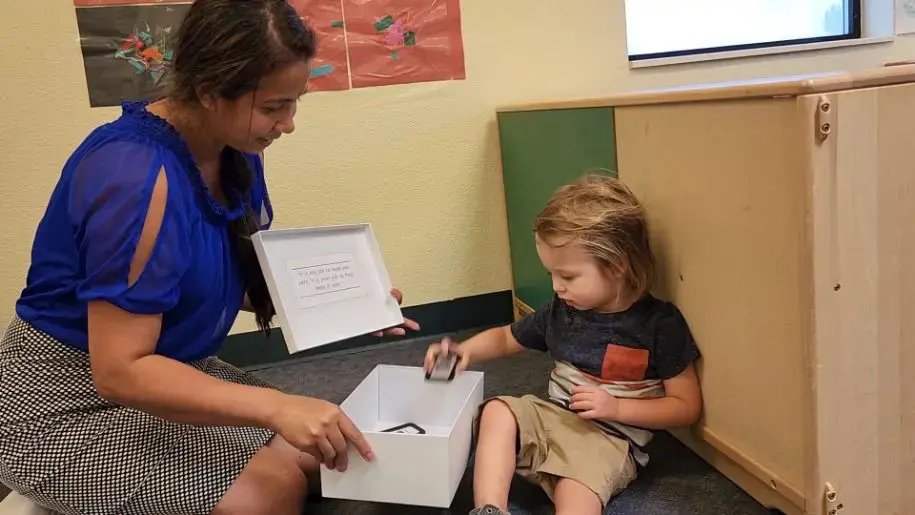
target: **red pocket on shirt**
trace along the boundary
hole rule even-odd
[[[639,381],[644,380],[649,361],[649,350],[632,348],[615,344],[608,344],[604,356],[601,369],[601,379],[607,381]]]

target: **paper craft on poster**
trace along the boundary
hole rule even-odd
[[[459,0],[288,0],[315,34],[318,42],[317,55],[313,58],[308,85],[308,92],[337,91],[358,88],[420,82],[465,79],[465,69]],[[91,107],[116,106],[122,101],[155,99],[163,93],[161,88],[170,69],[180,23],[192,3],[188,0],[74,0]]]
[[[915,34],[915,0],[895,0],[895,33],[898,35]]]
[[[419,82],[465,79],[465,69],[459,0],[342,0],[346,17],[346,34],[351,69],[352,87],[357,88]]]
[[[300,307],[308,308],[339,301],[362,297],[367,294],[366,289],[362,283],[357,264],[352,255],[348,253],[339,253],[335,254],[289,260],[286,264],[293,281]]]
[[[76,16],[91,107],[118,106],[122,101],[153,100],[162,95],[164,82],[170,70],[180,25],[190,5],[164,2],[159,4],[145,5],[90,7],[76,7]]]
[[[342,0],[288,0],[302,19],[314,32],[318,41],[316,54],[312,61],[307,90],[311,92],[346,90],[350,87],[344,16]]]

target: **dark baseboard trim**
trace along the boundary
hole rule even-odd
[[[292,354],[288,353],[280,328],[275,326],[268,338],[259,332],[238,333],[229,336],[217,356],[225,361],[241,368],[255,369],[313,357],[356,350],[366,347],[421,337],[453,333],[466,330],[511,323],[514,319],[513,297],[511,290],[507,290],[403,308],[404,316],[419,322],[421,331],[407,333],[407,337],[390,337],[380,338],[367,335]]]

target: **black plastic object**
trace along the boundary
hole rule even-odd
[[[439,355],[437,358],[435,363],[430,371],[426,372],[425,376],[426,380],[439,381],[451,381],[454,379],[458,362],[458,356],[454,354],[450,353],[446,355]]]
[[[382,432],[387,432],[409,434],[425,434],[425,430],[419,426],[413,423],[406,423],[383,430]]]

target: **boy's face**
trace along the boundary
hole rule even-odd
[[[618,304],[625,299],[620,299],[620,278],[598,262],[577,243],[565,244],[561,242],[547,242],[535,235],[536,249],[541,262],[551,276],[553,291],[571,307],[580,310],[594,310],[611,312],[625,309]]]

